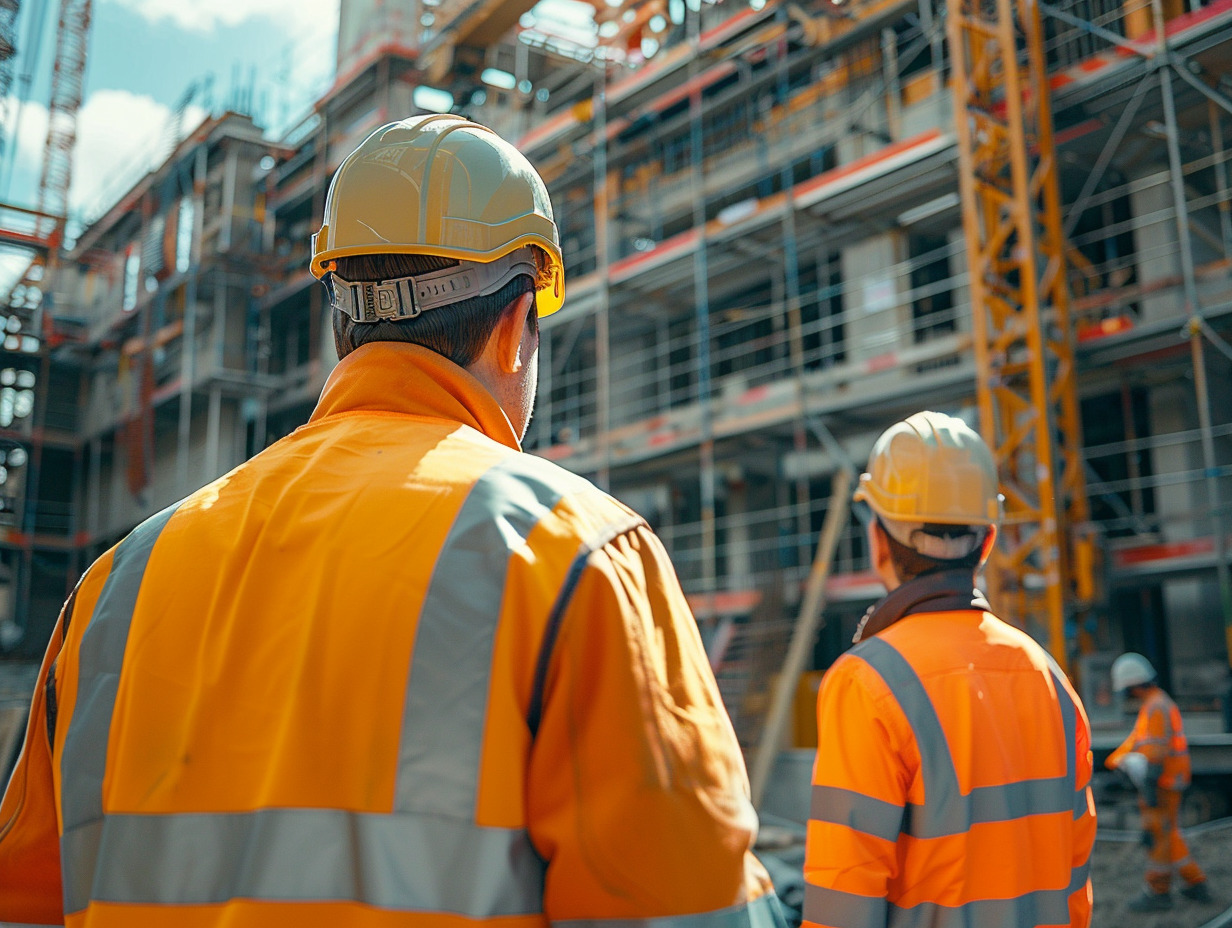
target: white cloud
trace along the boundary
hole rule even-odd
[[[91,220],[110,206],[167,154],[171,141],[168,132],[171,109],[150,97],[119,90],[103,90],[93,93],[78,112],[76,146],[74,150],[72,183],[69,193],[69,214]],[[29,102],[22,108],[19,130],[13,143],[15,153],[8,188],[8,202],[33,208],[37,201],[49,115],[45,105]],[[0,293],[6,291],[29,259],[11,253],[0,257]],[[191,107],[184,115],[181,135],[197,126],[205,112]]]
[[[11,170],[7,190],[0,193],[6,201],[33,207],[37,197],[37,190],[48,127],[48,112],[46,106],[38,103],[28,103],[17,113],[15,99],[10,97],[6,104],[9,115],[5,126],[17,136],[5,139],[6,155],[12,153],[13,159],[7,170]],[[17,114],[21,118],[15,130],[12,126],[12,120]]]
[[[147,95],[140,95],[122,90],[109,89],[93,92],[79,111],[70,205],[71,211],[89,220],[96,217],[120,197],[148,171],[159,164],[169,152],[173,142],[169,133],[173,114],[170,108]],[[184,113],[178,135],[182,137],[199,123],[206,113],[199,108],[190,106]]]
[[[151,22],[167,20],[186,30],[208,32],[219,26],[234,26],[253,18],[266,17],[288,26],[291,32],[297,34],[316,30],[322,21],[332,29],[338,20],[339,0],[248,0],[224,2],[217,0],[112,0],[117,4],[131,10]]]
[[[78,112],[77,135],[69,200],[70,215],[79,220],[91,221],[111,206],[148,171],[164,161],[173,142],[170,132],[172,111],[151,97],[118,90],[100,90],[91,95]],[[12,145],[15,150],[7,191],[7,202],[32,208],[36,206],[49,118],[45,105],[28,102],[22,109],[19,133]],[[205,116],[205,110],[190,106],[182,117],[179,139],[194,129]],[[6,289],[8,275],[0,271],[0,294]],[[9,217],[7,221],[21,224],[20,217]]]

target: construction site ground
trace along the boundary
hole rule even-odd
[[[1232,906],[1232,820],[1224,820],[1220,826],[1186,832],[1186,837],[1192,854],[1207,873],[1213,899],[1209,904],[1194,903],[1173,893],[1175,906],[1169,911],[1144,914],[1131,911],[1127,906],[1128,901],[1142,890],[1147,851],[1135,840],[1098,839],[1092,858],[1092,878],[1095,901],[1092,928],[1199,928],[1215,919]]]

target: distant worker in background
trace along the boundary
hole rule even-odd
[[[490,130],[458,116],[433,115],[382,126],[343,161],[332,181],[311,267],[329,288],[339,358],[309,423],[230,473],[142,524],[90,568],[66,604],[44,661],[22,755],[0,807],[0,921],[139,926],[533,926],[614,918],[623,926],[686,923],[693,928],[781,925],[777,900],[750,849],[757,829],[742,757],[683,594],[662,545],[643,520],[594,485],[520,449],[535,397],[540,319],[562,306],[562,256],[546,188],[529,161]]]
[[[1030,926],[1089,925],[1093,902],[1087,866],[1095,835],[1089,722],[1077,695],[1048,654],[1027,635],[996,618],[975,584],[975,573],[993,548],[1001,509],[996,470],[988,446],[961,419],[923,411],[889,428],[876,442],[854,498],[869,516],[867,535],[872,565],[890,593],[865,615],[855,635],[857,645],[835,662],[823,679],[818,704],[819,737],[805,859],[805,925],[862,928],[905,925]]]
[[[1149,851],[1144,890],[1127,904],[1134,911],[1160,911],[1173,907],[1170,893],[1173,870],[1177,870],[1184,884],[1180,895],[1199,902],[1212,901],[1205,873],[1192,858],[1179,829],[1178,818],[1183,791],[1190,785],[1191,763],[1179,708],[1157,683],[1157,673],[1147,658],[1131,651],[1114,660],[1111,672],[1113,692],[1127,695],[1140,704],[1135,726],[1128,738],[1107,758],[1106,767],[1121,771],[1138,790],[1144,841]]]

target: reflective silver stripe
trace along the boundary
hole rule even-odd
[[[65,830],[95,820],[102,814],[102,784],[106,765],[109,735],[121,669],[134,610],[149,556],[163,529],[180,504],[176,503],[137,526],[115,549],[110,570],[79,646],[78,695],[66,735],[61,763],[63,820]]]
[[[956,773],[942,727],[927,692],[915,671],[900,653],[879,636],[859,642],[851,653],[866,661],[883,679],[894,695],[914,734],[920,754],[926,801],[922,806],[911,805],[905,819],[903,832],[920,837],[934,837],[965,832],[970,827],[970,814],[960,792]]]
[[[785,922],[776,896],[771,892],[747,904],[704,913],[679,916],[640,919],[632,918],[557,920],[551,923],[558,928],[783,928]]]
[[[902,828],[905,811],[903,807],[847,789],[820,785],[813,785],[810,812],[810,820],[842,825],[863,833],[891,841],[896,841]]]
[[[1066,773],[1072,784],[1076,784],[1077,766],[1077,746],[1076,742],[1077,722],[1077,711],[1066,687],[1066,679],[1059,667],[1049,656],[1049,667],[1054,679],[1054,684],[1062,719],[1066,750]],[[1071,789],[1075,789],[1076,785],[1071,785]]]
[[[129,631],[148,560],[158,538],[180,504],[176,503],[137,526],[115,549],[110,569],[78,650],[78,694],[65,739],[61,763],[63,834],[61,841],[61,862],[65,909],[68,914],[86,907],[99,854],[98,843],[70,841],[71,832],[98,822],[103,814],[102,784],[106,768],[110,730]]]
[[[514,454],[486,472],[475,482],[457,515],[437,559],[419,619],[411,662],[400,740],[394,809],[474,818],[487,706],[491,661],[510,557],[524,542],[529,533],[570,488],[591,486],[532,456]]]
[[[63,845],[69,857],[99,849],[92,885],[84,885],[85,898],[71,899],[70,911],[79,911],[89,900],[136,905],[210,905],[238,898],[262,901],[328,902],[345,901],[398,910],[452,913],[475,918],[540,913],[542,906],[542,866],[524,830],[482,828],[449,818],[412,814],[364,814],[338,809],[264,809],[248,813],[112,814],[66,833]]]
[[[1077,709],[1065,685],[1065,676],[1049,655],[1049,666],[1053,676],[1062,718],[1064,736],[1066,740],[1067,785],[1072,794],[1072,813],[1075,821],[1088,813],[1088,795],[1090,791],[1089,785],[1081,789],[1077,789]]]
[[[886,928],[889,905],[885,898],[858,895],[811,884],[806,884],[803,911],[803,920],[838,928]]]
[[[1012,899],[979,900],[952,907],[927,902],[911,907],[900,907],[887,902],[884,898],[863,896],[812,885],[805,886],[804,920],[840,928],[960,928],[1029,928],[1040,925],[1069,924],[1069,897],[1084,887],[1089,875],[1088,865],[1072,869],[1070,885],[1065,889],[1033,891]]]
[[[962,794],[947,741],[934,707],[918,675],[902,655],[883,639],[874,637],[860,643],[852,652],[870,664],[889,686],[913,731],[920,754],[926,801],[921,805],[909,804],[905,810],[902,832],[918,838],[932,838],[965,833],[975,824],[1012,820],[1026,815],[1071,812],[1074,808],[1075,709],[1064,690],[1057,683],[1067,752],[1067,773],[1061,777],[1031,779],[1002,785],[973,788],[969,794]]]

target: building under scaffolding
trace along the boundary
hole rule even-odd
[[[540,394],[527,448],[592,478],[645,515],[666,543],[700,622],[742,737],[752,739],[795,617],[837,471],[863,462],[878,432],[924,406],[978,419],[975,351],[945,4],[931,0],[635,1],[598,7],[601,40],[517,2],[342,2],[338,80],[305,121],[273,143],[243,114],[214,115],[78,240],[42,303],[44,338],[7,340],[0,380],[0,443],[9,457],[1,570],[21,656],[40,654],[65,593],[87,564],[146,516],[224,472],[306,421],[334,359],[324,292],[308,275],[309,236],[320,227],[327,183],[339,162],[370,130],[441,98],[513,139],[549,180],[565,253],[567,305],[543,324]],[[1216,709],[1228,678],[1226,577],[1232,474],[1232,233],[1228,150],[1232,143],[1232,1],[1062,0],[1041,4],[1068,272],[1088,524],[1068,527],[1096,540],[1090,608],[1069,608],[1063,653],[1082,671],[1092,716],[1117,715],[1098,671],[1107,654],[1127,647],[1152,655],[1183,707]],[[854,520],[840,537],[812,667],[822,669],[844,648],[863,608],[880,593]]]

